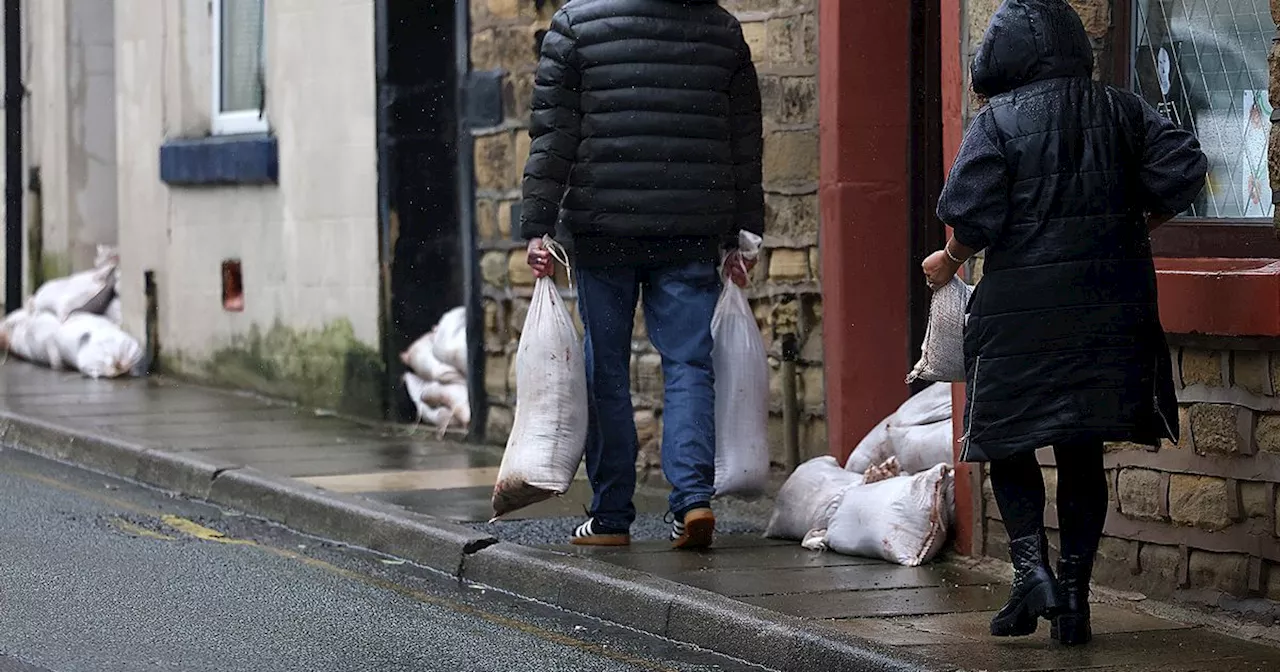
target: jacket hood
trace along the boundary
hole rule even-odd
[[[1065,0],[1005,0],[994,14],[972,65],[972,87],[977,94],[989,97],[1005,93],[1038,81],[1067,77],[1092,77],[1093,55],[1092,46],[1079,16]]]

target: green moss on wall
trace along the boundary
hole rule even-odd
[[[383,362],[378,352],[356,338],[351,324],[345,319],[328,324],[322,330],[297,330],[277,324],[265,332],[255,326],[248,334],[234,338],[229,345],[214,352],[206,361],[193,361],[181,355],[162,359],[166,371],[201,379],[217,385],[259,392],[265,395],[293,400],[307,406],[337,410],[344,413],[380,419],[383,414]]]

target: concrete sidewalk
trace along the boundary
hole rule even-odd
[[[660,493],[644,491],[637,497],[642,516],[635,543],[630,549],[576,549],[563,544],[590,493],[581,482],[566,497],[520,511],[518,520],[487,526],[488,500],[501,454],[495,449],[433,440],[427,430],[355,422],[268,401],[163,380],[91,381],[10,361],[0,368],[0,442],[111,472],[280,522],[296,529],[404,557],[455,576],[782,670],[972,669],[977,670],[1280,670],[1280,650],[1115,606],[1100,605],[1095,612],[1095,645],[1066,651],[1049,643],[1046,626],[1033,638],[999,641],[986,636],[987,621],[1008,592],[1004,582],[961,559],[910,569],[867,559],[816,553],[760,538],[760,508],[722,506],[723,534],[714,551],[698,554],[669,552],[660,540],[665,503]]]

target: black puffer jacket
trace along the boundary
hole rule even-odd
[[[1169,354],[1158,314],[1155,273],[1144,215],[1182,212],[1204,186],[1207,163],[1194,136],[1172,125],[1136,96],[1092,81],[1092,50],[1079,18],[1064,0],[1007,0],[996,12],[973,65],[973,88],[991,101],[973,120],[938,206],[938,216],[952,227],[959,243],[986,251],[984,274],[972,298],[965,337],[968,391],[965,460],[986,461],[1074,440],[1130,441],[1155,446],[1164,436],[1177,441],[1178,425]]]
[[[573,248],[577,263],[592,266],[664,264],[714,259],[721,243],[731,243],[740,228],[762,234],[764,223],[761,104],[756,72],[738,20],[711,0],[571,0],[556,13],[542,44],[532,101],[531,152],[525,171],[521,234],[528,239],[552,233]]]

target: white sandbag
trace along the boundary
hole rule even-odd
[[[822,456],[808,461],[798,467],[785,482],[778,494],[765,536],[776,539],[801,540],[812,530],[826,528],[840,504],[844,491],[851,486],[863,483],[863,475],[843,470],[833,456]]]
[[[516,406],[513,426],[502,461],[492,500],[495,518],[528,505],[564,493],[572,483],[585,449],[587,426],[587,394],[583,347],[569,312],[553,280],[549,277],[537,279],[516,354]],[[547,237],[546,245],[562,264],[568,265],[563,249]]]
[[[37,313],[16,321],[13,326],[9,346],[11,353],[29,362],[57,369],[63,368],[64,363],[59,354],[56,341],[56,334],[60,326],[59,320],[50,313]]]
[[[406,373],[403,378],[408,395],[415,405],[419,421],[438,428],[438,436],[442,437],[450,427],[465,428],[470,424],[470,405],[465,396],[467,387],[462,384],[463,396],[460,404],[456,403],[455,385],[444,386],[433,381],[426,381],[412,373]]]
[[[459,372],[464,378],[468,369],[467,354],[466,313],[464,307],[458,307],[445,313],[437,324],[434,330],[435,336],[433,340],[433,354],[435,359]]]
[[[870,466],[882,462],[892,456],[892,446],[888,432],[888,419],[877,424],[855,448],[846,462],[845,469],[853,473],[864,473]]]
[[[855,449],[846,464],[846,470],[861,474],[872,465],[878,464],[896,454],[889,428],[929,425],[951,417],[951,385],[947,383],[935,383],[908,399],[891,415],[871,430]]]
[[[801,542],[801,546],[807,550],[822,552],[828,550],[827,537],[827,529],[816,529],[807,533]]]
[[[118,296],[111,301],[103,315],[107,319],[118,326],[123,324],[122,304]]]
[[[61,341],[66,340],[66,346],[70,347],[77,343],[79,347],[74,360],[67,360],[69,366],[74,362],[75,368],[89,378],[115,378],[130,374],[143,358],[143,350],[139,342],[105,317],[86,313],[79,313],[70,317],[67,322],[59,327],[59,350],[63,350]],[[70,325],[67,330],[61,329]]]
[[[762,495],[768,487],[770,464],[767,425],[769,413],[769,365],[763,339],[745,294],[735,283],[726,281],[712,317],[711,328],[714,342],[713,367],[715,374],[715,495],[753,498]],[[747,260],[758,256],[761,238],[743,230],[740,234],[739,252]]]
[[[949,515],[946,511],[948,482],[953,479],[950,467],[939,465],[927,471],[913,476],[902,476],[875,483],[848,488],[828,528],[826,540],[830,549],[843,554],[881,559],[907,566],[917,566],[934,558],[945,545]]]
[[[916,426],[932,424],[951,417],[952,413],[952,386],[948,383],[935,383],[908,399],[888,420],[889,426]]]
[[[78,273],[44,283],[30,299],[28,307],[33,313],[49,313],[54,315],[59,321],[63,321],[74,312],[80,311],[98,314],[104,313],[115,294],[114,275],[115,267],[109,265],[94,270]]]
[[[11,344],[16,329],[22,324],[30,319],[31,314],[26,308],[16,310],[4,317],[3,321],[0,321],[0,347],[7,352],[11,350]]]
[[[890,426],[888,430],[894,455],[903,473],[914,474],[929,470],[939,464],[954,465],[953,434],[952,420],[948,418],[928,425],[914,426]]]
[[[433,381],[447,384],[460,383],[465,383],[466,377],[461,371],[436,359],[434,345],[436,332],[432,331],[420,338],[401,354],[401,359],[405,366],[417,376],[425,381]]]
[[[965,380],[963,334],[968,306],[973,287],[954,276],[950,282],[933,293],[922,349],[922,356],[908,376],[906,382],[912,383],[918,380],[938,382],[961,382]]]

